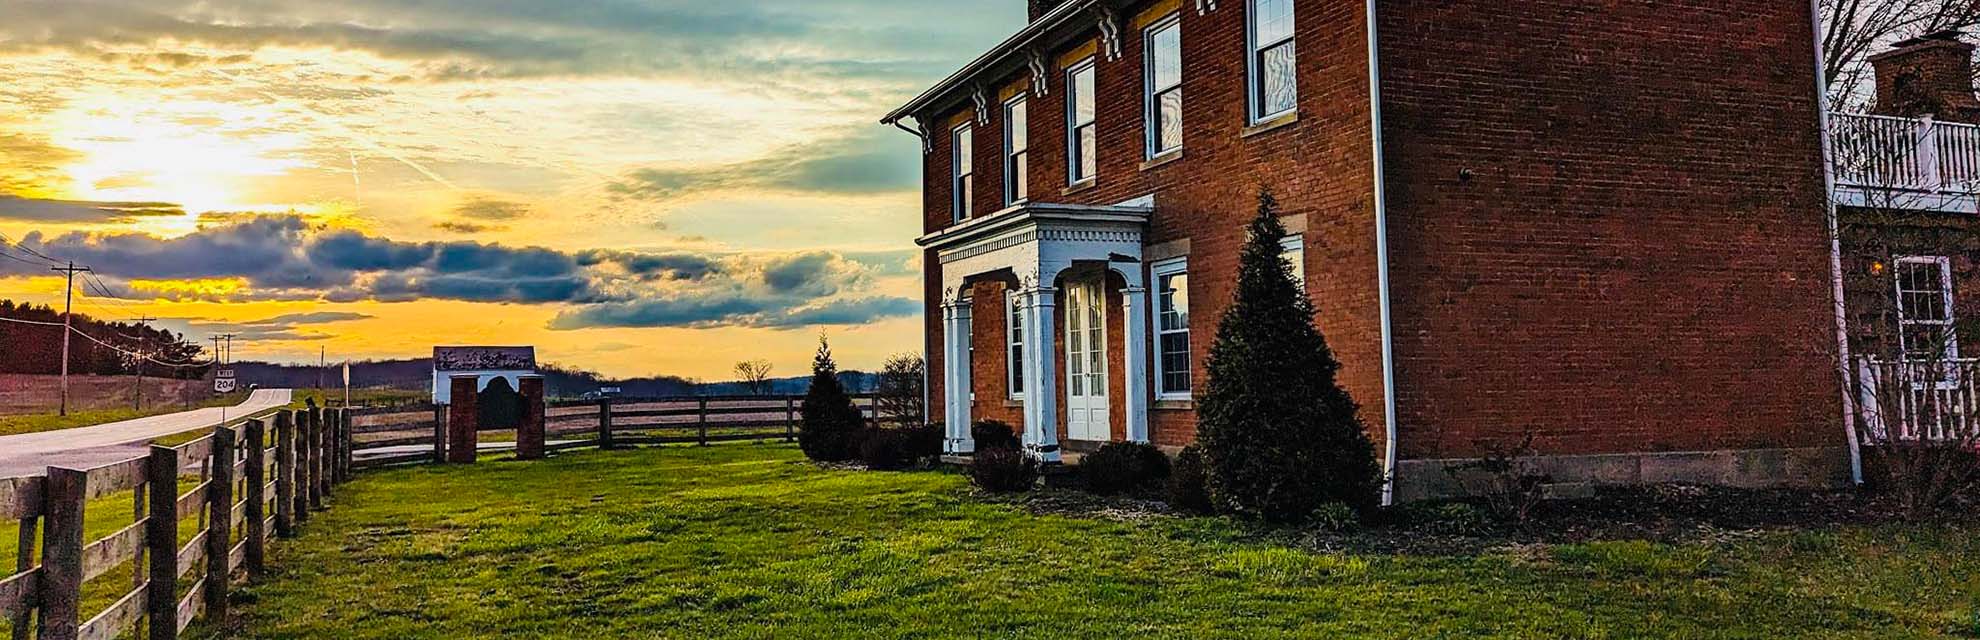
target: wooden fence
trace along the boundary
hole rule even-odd
[[[20,522],[13,573],[0,579],[0,612],[10,625],[12,640],[107,640],[120,637],[172,640],[196,619],[226,620],[230,586],[263,574],[269,538],[293,536],[313,512],[326,508],[334,487],[349,479],[353,466],[349,412],[333,409],[268,412],[225,424],[199,440],[172,447],[152,446],[147,455],[90,469],[48,468],[45,476],[0,479],[0,518]],[[132,522],[94,540],[87,532],[123,520],[92,515],[99,510],[119,508],[128,493]],[[100,611],[90,605],[107,586],[120,595]],[[105,582],[126,567],[131,573],[127,587]],[[188,518],[194,520],[191,535],[180,538]]]
[[[695,396],[561,401],[546,402],[545,423],[549,451],[665,444],[708,444],[724,442],[774,440],[795,441],[803,396]],[[446,413],[442,407],[425,406],[352,410],[354,465],[359,468],[435,462],[444,459],[446,440]],[[855,395],[853,401],[869,420],[879,418],[875,395]]]

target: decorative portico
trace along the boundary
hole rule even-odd
[[[1148,329],[1150,314],[1142,252],[1144,232],[1153,208],[1151,199],[1119,205],[1095,206],[1036,203],[1022,204],[923,236],[916,242],[938,252],[942,285],[944,417],[948,453],[971,454],[972,395],[971,344],[975,321],[970,292],[976,281],[1005,280],[1013,298],[1015,319],[1038,346],[1023,349],[1020,355],[1023,444],[1033,457],[1049,463],[1061,461],[1058,431],[1062,396],[1066,402],[1068,427],[1109,439],[1106,390],[1111,375],[1122,380],[1125,435],[1129,441],[1148,442]],[[1120,372],[1108,372],[1105,360],[1104,294],[1097,283],[1066,283],[1068,272],[1094,270],[1119,276],[1124,335],[1118,337],[1123,357]],[[1052,348],[1062,314],[1066,319],[1065,349]],[[1068,382],[1062,386],[1056,379],[1060,356],[1065,358]]]

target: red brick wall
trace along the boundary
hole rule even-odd
[[[1298,1],[1299,122],[1246,138],[1245,3],[1226,2],[1209,15],[1197,15],[1192,2],[1183,2],[1185,150],[1181,160],[1143,171],[1144,158],[1142,33],[1125,28],[1122,59],[1097,63],[1099,178],[1093,188],[1067,194],[1063,76],[1055,67],[1050,94],[1029,101],[1033,200],[1110,205],[1153,193],[1158,205],[1148,239],[1151,244],[1189,238],[1194,362],[1200,390],[1202,367],[1217,324],[1234,288],[1237,254],[1261,184],[1275,190],[1288,216],[1304,216],[1310,290],[1319,308],[1317,320],[1343,364],[1342,382],[1363,408],[1364,420],[1379,440],[1383,420],[1378,296],[1375,263],[1364,5],[1360,0],[1302,0]],[[935,146],[926,163],[925,230],[934,231],[950,224],[950,120],[959,110],[928,120]],[[977,210],[980,216],[1001,208],[1001,109],[996,109],[991,124],[976,127]],[[1194,439],[1195,415],[1186,409],[1151,409],[1151,436],[1159,444],[1182,445]],[[932,255],[927,259],[930,371],[941,372],[940,270]],[[1003,389],[1003,383],[978,375],[979,410],[987,389]],[[1121,333],[1110,334],[1110,351],[1118,353]],[[1115,415],[1125,416],[1116,393]],[[934,399],[942,398],[938,372]],[[1119,369],[1110,372],[1118,389]]]
[[[1401,449],[1406,459],[1477,455],[1479,439],[1510,439],[1531,428],[1551,454],[1841,445],[1828,263],[1809,3],[1759,0],[1588,1],[1386,0],[1380,17]]]

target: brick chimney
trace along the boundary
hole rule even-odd
[[[1961,41],[1955,31],[1936,33],[1897,43],[1892,50],[1870,57],[1877,83],[1875,114],[1912,117],[1930,114],[1941,120],[1980,125],[1980,98],[1976,98],[1973,74],[1974,45]]]
[[[1030,22],[1035,22],[1042,17],[1068,0],[1027,0],[1028,4],[1028,14]]]

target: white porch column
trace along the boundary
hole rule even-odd
[[[1055,289],[1042,284],[1023,293],[1023,321],[1029,343],[1024,350],[1024,446],[1034,458],[1046,463],[1057,463],[1062,461],[1056,432],[1057,422],[1056,402],[1058,395],[1055,371]]]
[[[973,452],[973,441],[970,437],[971,408],[970,403],[971,381],[970,377],[969,344],[971,333],[971,311],[968,302],[945,302],[943,306],[944,330],[944,356],[945,391],[944,398],[947,451],[953,454],[967,454]]]
[[[1148,418],[1149,386],[1149,361],[1148,338],[1150,320],[1147,289],[1131,280],[1122,293],[1126,323],[1124,347],[1126,431],[1128,441],[1142,443],[1150,442]]]

